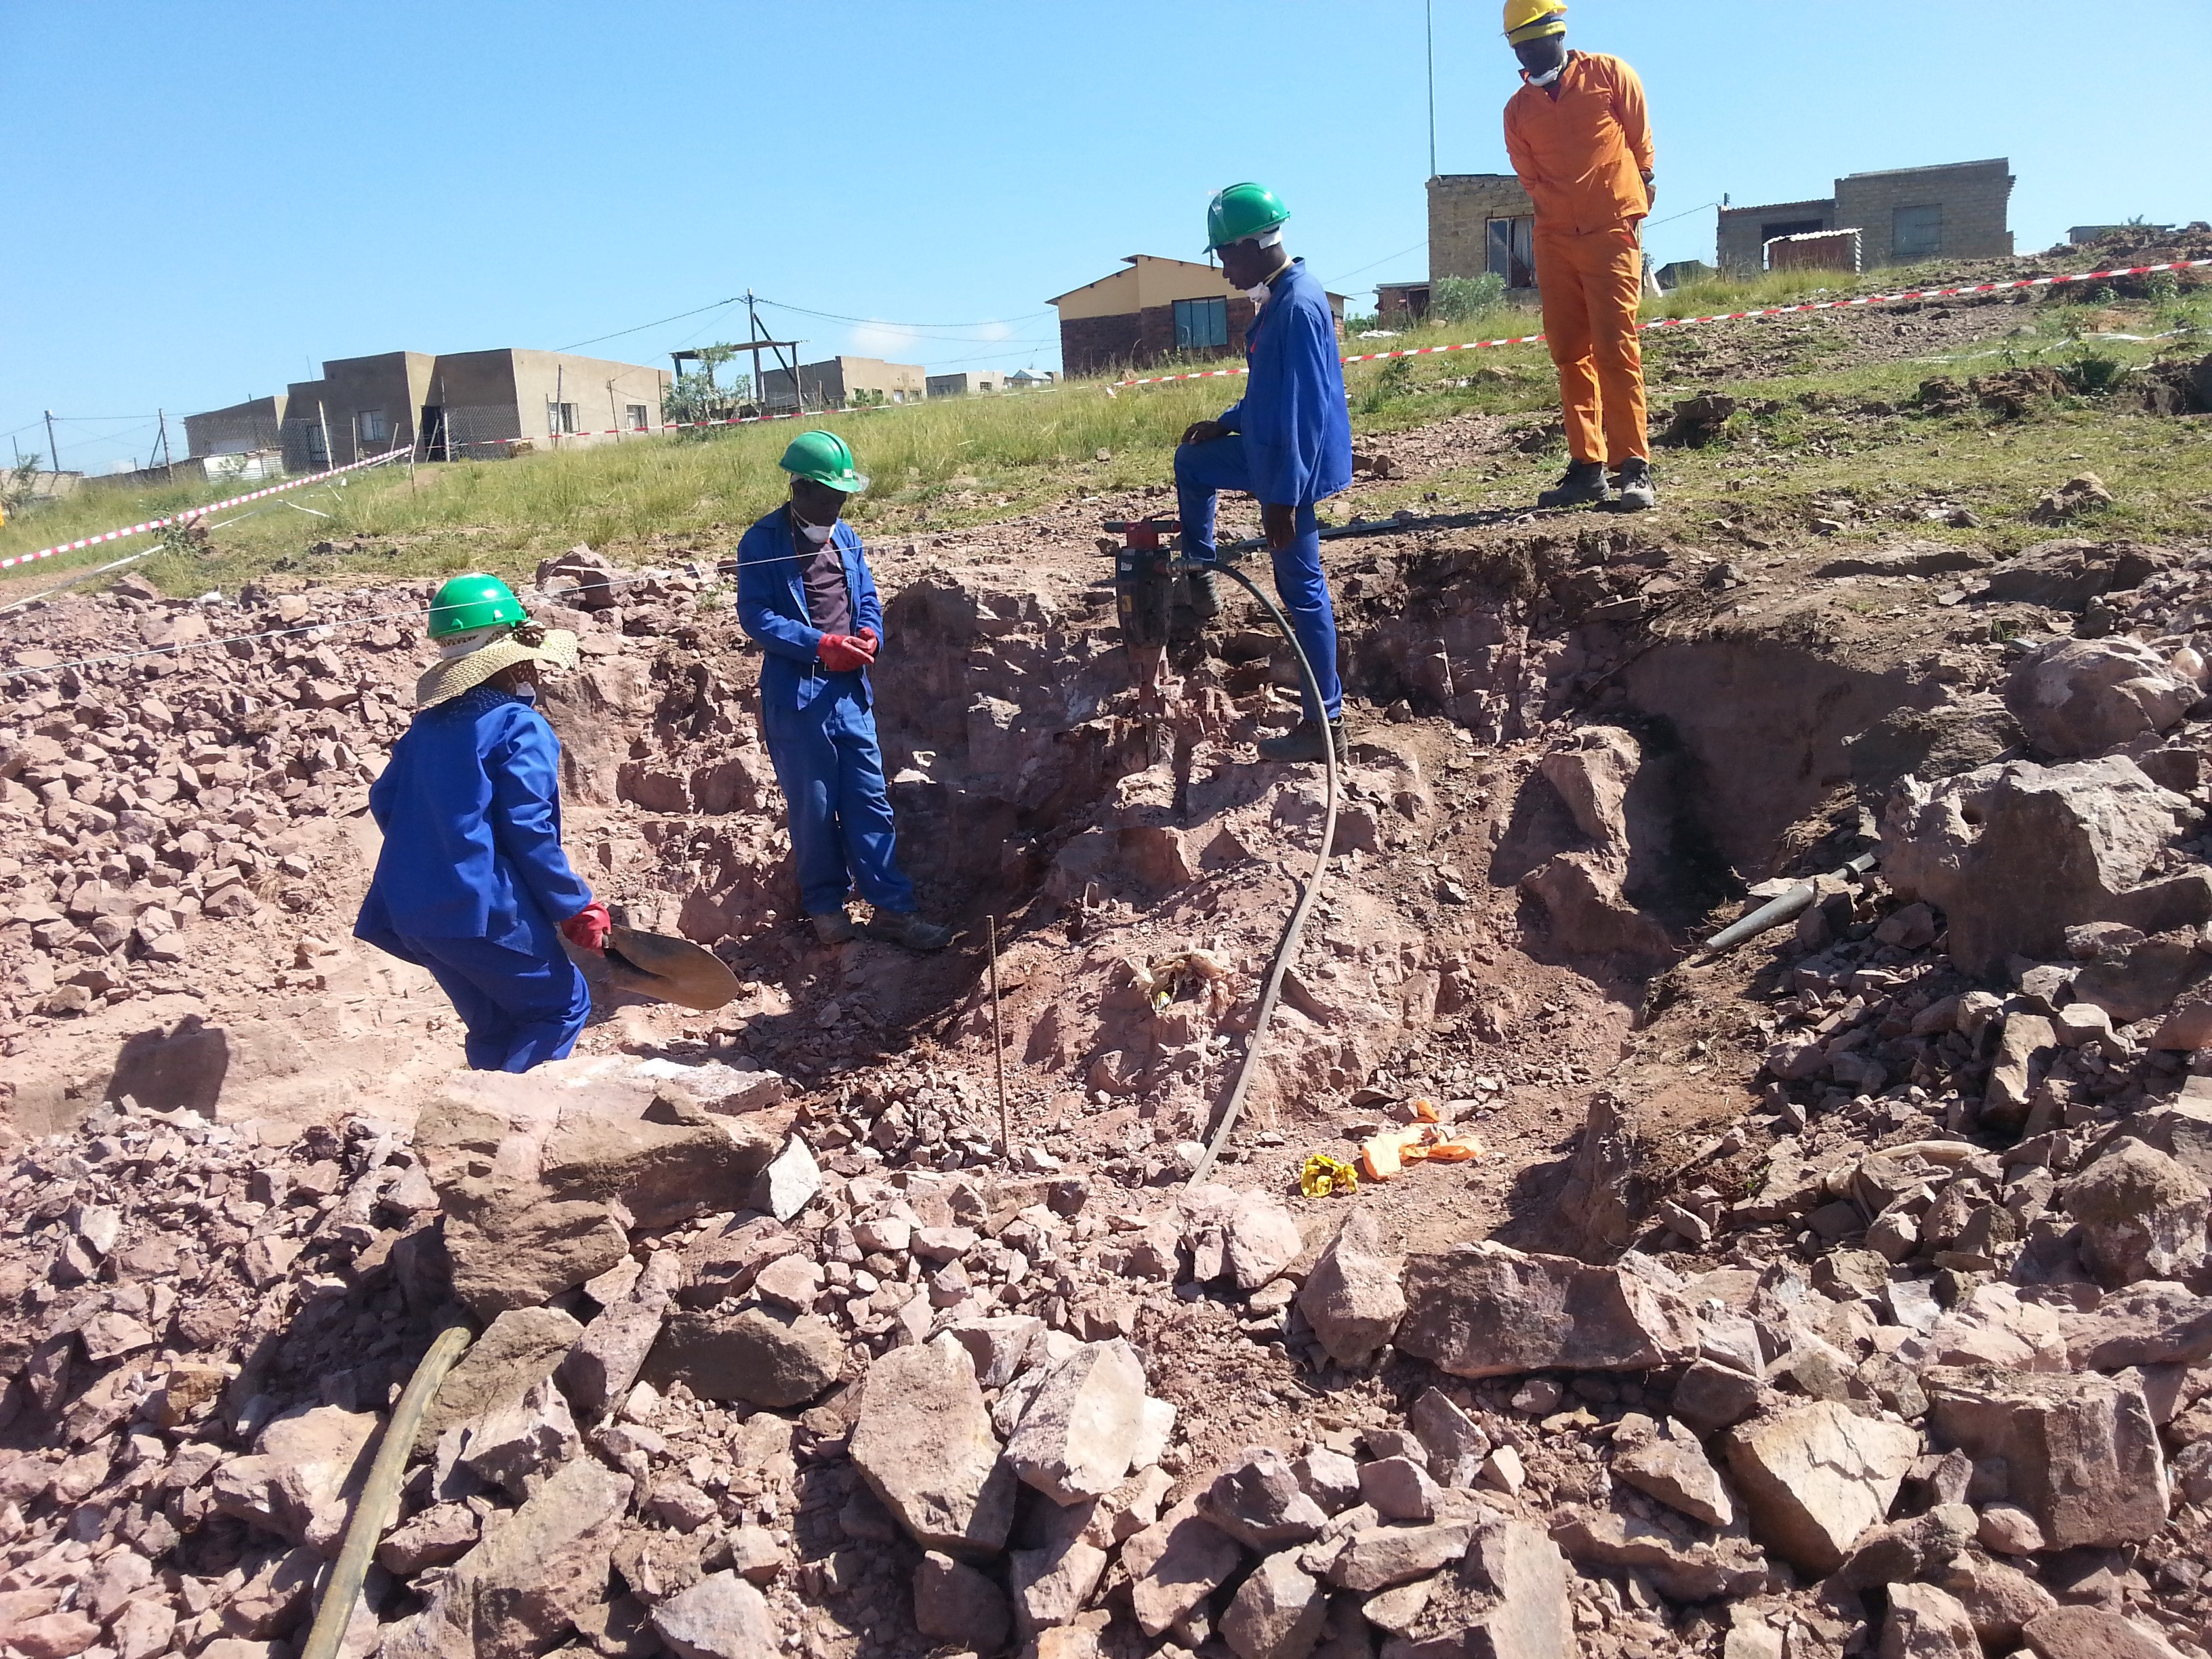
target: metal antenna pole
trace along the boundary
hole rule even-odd
[[[1433,44],[1433,0],[1425,0],[1426,27],[1427,82],[1430,153],[1430,178],[1437,177],[1437,162],[1436,126],[1436,105]]]

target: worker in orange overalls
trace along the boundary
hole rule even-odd
[[[1571,465],[1559,486],[1539,495],[1543,508],[1611,504],[1632,512],[1657,504],[1650,465],[1644,381],[1637,325],[1644,279],[1639,226],[1652,204],[1654,155],[1643,87],[1633,70],[1618,58],[1566,49],[1564,0],[1505,0],[1506,37],[1523,67],[1523,83],[1504,111],[1504,136],[1510,161],[1535,206],[1534,253],[1545,330],[1559,376]]]

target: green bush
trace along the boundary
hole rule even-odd
[[[2114,391],[2128,374],[2128,365],[2116,356],[2085,349],[2061,370],[2073,392],[2086,397],[2103,397]]]
[[[1494,273],[1486,273],[1476,277],[1445,277],[1432,283],[1429,317],[1431,321],[1454,324],[1462,323],[1498,307],[1504,302],[1506,291],[1504,279]]]

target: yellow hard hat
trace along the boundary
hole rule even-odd
[[[1510,44],[1517,46],[1527,41],[1565,33],[1565,0],[1504,0],[1504,29]]]

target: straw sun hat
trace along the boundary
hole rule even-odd
[[[458,696],[482,684],[504,669],[528,660],[564,670],[574,669],[578,659],[578,637],[570,630],[544,629],[526,623],[519,624],[502,623],[450,635],[438,641],[442,659],[417,679],[415,694],[416,708],[427,708]]]

